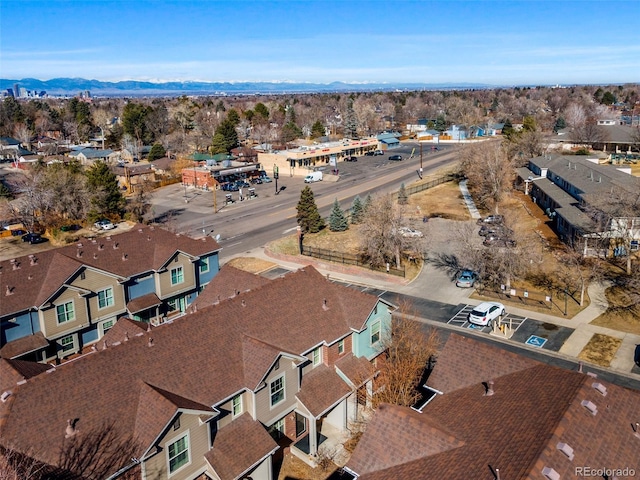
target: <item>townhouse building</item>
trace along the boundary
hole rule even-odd
[[[640,434],[637,421],[640,416],[640,393],[602,380],[591,372],[571,371],[538,362],[490,344],[452,333],[438,354],[437,362],[424,387],[432,393],[431,400],[419,410],[392,405],[383,405],[377,409],[348,463],[341,479],[380,480],[443,478],[449,480],[488,479],[562,480],[587,477],[608,478],[633,478],[640,472]]]
[[[592,206],[608,196],[612,198],[625,192],[632,194],[640,192],[640,179],[612,165],[602,165],[597,159],[574,155],[546,155],[531,159],[528,166],[517,169],[519,182],[525,185],[525,190],[553,221],[552,225],[560,237],[566,241],[573,241],[579,238],[586,239],[590,236],[600,239],[604,238],[613,240],[623,238],[636,240],[631,242],[637,249],[637,242],[640,238],[640,216],[611,218],[609,224],[604,226],[595,224],[589,211]]]
[[[226,265],[209,285],[218,293],[203,302],[204,296],[185,315],[157,326],[121,317],[90,353],[43,372],[40,364],[1,358],[0,442],[59,473],[82,462],[77,458],[78,444],[101,447],[97,464],[110,466],[100,474],[105,478],[178,479],[273,479],[274,458],[286,447],[309,464],[314,464],[324,450],[348,434],[350,424],[367,409],[371,391],[376,359],[382,353],[391,318],[391,306],[377,297],[329,281],[311,266],[267,282],[259,281],[248,288],[241,288],[243,275]],[[76,457],[75,464],[65,461],[73,453]],[[102,445],[106,436],[110,444]]]
[[[50,362],[65,358],[100,340],[121,316],[128,316],[139,321],[160,323],[173,316],[181,314],[218,271],[220,246],[211,238],[197,240],[158,228],[139,225],[128,232],[117,235],[86,239],[67,246],[0,262],[0,358]]]

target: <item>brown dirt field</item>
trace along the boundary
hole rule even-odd
[[[600,366],[608,367],[615,354],[622,342],[622,340],[605,335],[599,334],[594,334],[590,340],[577,357]]]
[[[628,309],[620,308],[608,310],[591,322],[591,324],[629,333],[640,335],[640,318],[637,313]],[[606,290],[605,295],[610,305],[617,306],[625,305],[626,296],[624,292],[617,288],[613,287]]]
[[[421,221],[423,216],[445,218],[455,220],[469,220],[471,217],[462,198],[462,194],[456,182],[448,182],[410,196],[409,201],[408,216],[414,220]]]

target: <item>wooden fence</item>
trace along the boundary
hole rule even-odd
[[[387,267],[376,268],[363,261],[359,255],[347,254],[340,252],[302,245],[302,254],[308,256],[337,263],[347,264],[367,268],[371,270],[378,271],[405,278],[406,273],[404,268],[399,269],[389,263],[388,269]]]
[[[434,187],[441,184],[446,183],[455,179],[455,175],[446,175],[417,185],[405,187],[405,191],[408,197],[409,196],[417,193]]]

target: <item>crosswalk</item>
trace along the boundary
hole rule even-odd
[[[473,329],[478,331],[487,332],[487,333],[491,331],[491,327],[487,326],[482,326],[471,324],[468,320],[468,316],[475,306],[472,305],[466,305],[456,313],[447,323],[453,325],[463,328]],[[502,323],[508,325],[513,333],[527,320],[527,317],[512,314],[508,313],[501,319]]]

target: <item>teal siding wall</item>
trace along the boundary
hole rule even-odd
[[[380,340],[389,331],[391,320],[391,313],[388,306],[382,302],[378,302],[377,308],[372,311],[366,322],[366,328],[361,332],[353,334],[353,352],[356,357],[365,357],[370,359],[378,355],[382,349],[382,341],[378,341],[377,343],[372,345],[371,341],[373,330],[378,324],[380,327]]]

